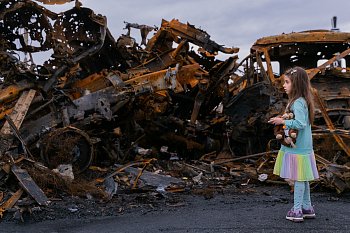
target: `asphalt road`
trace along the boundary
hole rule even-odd
[[[132,208],[121,213],[116,213],[112,216],[106,217],[66,218],[49,221],[23,223],[5,222],[0,223],[0,232],[33,232],[58,233],[75,232],[88,233],[92,232],[135,233],[152,233],[163,232],[178,233],[187,232],[191,233],[248,232],[350,232],[350,194],[339,195],[329,192],[320,192],[312,193],[312,197],[318,218],[306,220],[302,223],[295,223],[285,220],[285,214],[292,205],[292,195],[287,187],[275,186],[266,187],[254,187],[243,190],[218,194],[209,199],[196,195],[181,195],[180,201],[176,203],[165,203],[161,205],[139,208]]]

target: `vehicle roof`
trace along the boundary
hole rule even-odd
[[[300,43],[311,43],[315,42],[315,43],[319,42],[330,43],[350,43],[350,33],[346,32],[333,31],[325,30],[308,30],[310,31],[294,32],[285,34],[285,33],[279,35],[264,37],[261,38],[256,41],[253,46],[269,46],[277,44]]]

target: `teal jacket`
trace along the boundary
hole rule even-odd
[[[291,110],[294,114],[294,119],[290,120],[285,120],[285,124],[288,129],[298,129],[298,134],[295,145],[296,145],[296,148],[292,148],[281,145],[281,151],[289,152],[295,154],[308,154],[312,153],[313,149],[312,135],[311,126],[309,119],[308,107],[306,102],[304,98],[300,97],[291,105]]]

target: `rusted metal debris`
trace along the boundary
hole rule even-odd
[[[190,177],[191,182],[178,183],[166,189],[170,191],[185,191],[186,184],[199,185],[215,176],[224,178],[218,179],[221,185],[234,181],[244,185],[254,182],[280,183],[272,174],[275,152],[279,145],[266,119],[283,112],[286,101],[286,97],[281,87],[282,74],[289,66],[300,65],[306,68],[310,76],[317,105],[316,118],[313,130],[315,150],[323,184],[340,192],[349,188],[350,70],[349,47],[350,33],[327,31],[308,31],[261,38],[252,46],[250,54],[238,63],[237,48],[227,48],[211,40],[208,33],[188,23],[184,24],[175,19],[168,21],[163,19],[160,27],[125,22],[126,34],[115,39],[108,29],[106,18],[81,5],[78,0],[72,9],[59,13],[52,12],[33,1],[3,0],[0,4],[0,141],[0,181],[1,192],[13,191],[19,187],[8,187],[7,178],[11,175],[10,170],[17,168],[32,177],[40,186],[36,190],[52,196],[52,188],[78,196],[91,195],[105,199],[111,198],[119,188],[115,182],[126,188],[135,189],[145,170],[161,171],[177,177]],[[36,64],[34,55],[49,51],[52,56],[41,65]],[[114,168],[113,163],[141,166],[141,170],[135,178],[133,168],[127,169]],[[140,46],[130,35],[131,28],[140,30],[142,39]],[[43,195],[37,195],[26,189],[40,205],[47,202]],[[233,54],[223,62],[215,58],[219,52]],[[162,160],[173,162],[168,170],[160,169]],[[93,173],[94,180],[79,179],[87,173]],[[68,1],[39,1],[47,4],[62,4]],[[199,46],[198,52],[192,49],[191,45]],[[192,165],[178,159],[192,160]]]
[[[0,217],[2,218],[5,211],[6,211],[10,208],[12,208],[21,196],[23,194],[23,190],[21,189],[20,189],[12,195],[8,200],[1,205],[0,210]]]
[[[20,168],[13,164],[11,170],[16,177],[19,181],[22,188],[32,196],[39,205],[48,205],[49,201],[46,196],[43,192],[37,185],[30,176],[26,170]]]

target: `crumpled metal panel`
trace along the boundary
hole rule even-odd
[[[25,52],[35,52],[47,50],[51,47],[52,43],[50,35],[52,34],[52,27],[48,19],[53,19],[58,15],[40,6],[34,2],[10,1],[6,1],[0,2],[0,8],[1,12],[0,17],[1,22],[0,27],[1,34],[5,37],[3,39],[7,40],[8,48]]]

